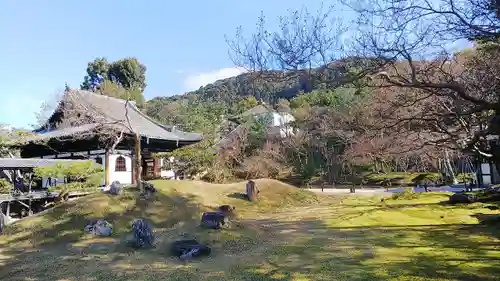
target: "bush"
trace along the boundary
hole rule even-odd
[[[443,179],[442,175],[438,173],[422,173],[413,177],[412,181],[414,185],[425,185],[423,184],[430,185],[438,185],[442,183]]]
[[[65,178],[70,182],[50,188],[52,189],[61,190],[72,190],[91,189],[95,188],[101,184],[103,179],[103,167],[99,165],[95,165],[92,161],[86,161],[84,162],[80,162],[68,164],[62,163],[58,163],[54,166],[40,167],[35,168],[35,177],[40,178]]]
[[[472,173],[459,173],[456,177],[459,183],[467,183],[471,182],[474,178],[474,174]]]
[[[392,199],[397,200],[408,200],[413,199],[417,197],[417,195],[413,190],[413,188],[406,188],[401,192],[392,194]]]
[[[5,179],[1,178],[0,181],[0,193],[9,193],[13,190],[13,186],[10,182]]]
[[[411,185],[422,184],[423,182],[427,182],[427,184],[440,184],[442,181],[442,177],[440,173],[415,173],[395,172],[390,173],[383,173],[379,174],[377,173],[372,173],[364,176],[363,179],[370,185],[381,185],[385,186],[398,185]]]

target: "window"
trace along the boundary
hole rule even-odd
[[[115,171],[118,172],[122,172],[127,171],[126,166],[126,161],[124,157],[122,156],[120,156],[116,158],[115,167]]]
[[[97,157],[96,156],[95,161],[97,164],[101,164],[102,165],[103,164],[103,160],[102,157]]]

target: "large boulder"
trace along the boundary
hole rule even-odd
[[[133,222],[132,227],[132,236],[131,241],[129,241],[133,247],[138,248],[147,248],[152,247],[155,239],[151,226],[144,220],[142,219],[138,219]]]
[[[92,235],[99,236],[110,236],[113,232],[112,224],[103,219],[99,219],[99,220],[93,222],[89,224],[85,227],[85,232],[91,233]]]
[[[150,193],[156,193],[156,189],[153,184],[149,182],[143,181],[142,183],[143,189],[145,192]]]
[[[118,195],[122,194],[124,186],[123,188],[123,186],[119,181],[115,181],[111,184],[110,188],[109,193],[113,195]]]
[[[141,194],[142,197],[146,199],[150,199],[154,196],[152,195],[157,192],[157,191],[153,184],[149,182],[143,181],[141,181],[141,183],[143,191]]]
[[[258,195],[260,192],[254,181],[251,180],[247,182],[246,187],[246,197],[251,201],[255,201],[258,199]]]
[[[220,229],[224,227],[228,227],[229,225],[229,218],[226,213],[220,212],[204,212],[202,216],[200,225],[207,228],[214,229]]]
[[[449,197],[449,203],[453,204],[464,203],[473,203],[476,199],[474,195],[465,193],[456,193]]]
[[[171,254],[184,260],[191,259],[197,257],[208,256],[211,252],[211,248],[206,245],[201,244],[195,240],[179,240],[172,243],[171,248]]]

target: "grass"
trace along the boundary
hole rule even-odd
[[[217,185],[187,181],[154,181],[159,191],[154,201],[149,203],[136,199],[136,192],[130,191],[119,197],[98,194],[65,204],[45,213],[20,221],[7,230],[7,235],[0,236],[0,280],[233,280],[280,280],[284,281],[327,280],[500,280],[500,233],[499,224],[480,223],[500,214],[485,207],[490,204],[480,203],[452,206],[439,203],[446,200],[448,195],[440,193],[419,194],[410,199],[399,199],[349,196],[341,197],[322,197],[270,180],[260,180],[256,182],[261,189],[261,200],[254,204],[240,198],[245,184]],[[206,259],[184,263],[168,256],[168,243],[182,237],[195,238],[212,246],[214,250],[212,256]],[[132,219],[146,216],[154,224],[157,238],[156,248],[149,250],[132,251],[124,244]],[[231,229],[220,231],[201,230],[197,226],[202,211],[214,209],[219,204],[235,204],[239,219]],[[82,233],[87,220],[104,217],[114,224],[115,234],[109,238],[95,238]]]

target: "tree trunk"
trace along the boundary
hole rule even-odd
[[[140,135],[136,134],[135,135],[135,153],[134,157],[135,161],[135,172],[136,170],[135,178],[137,186],[140,192],[143,192],[143,189],[141,179],[142,172],[141,153],[141,140]]]
[[[447,149],[445,152],[446,161],[446,165],[450,175],[454,185],[458,183],[458,180],[457,180],[452,166],[449,157]]]

